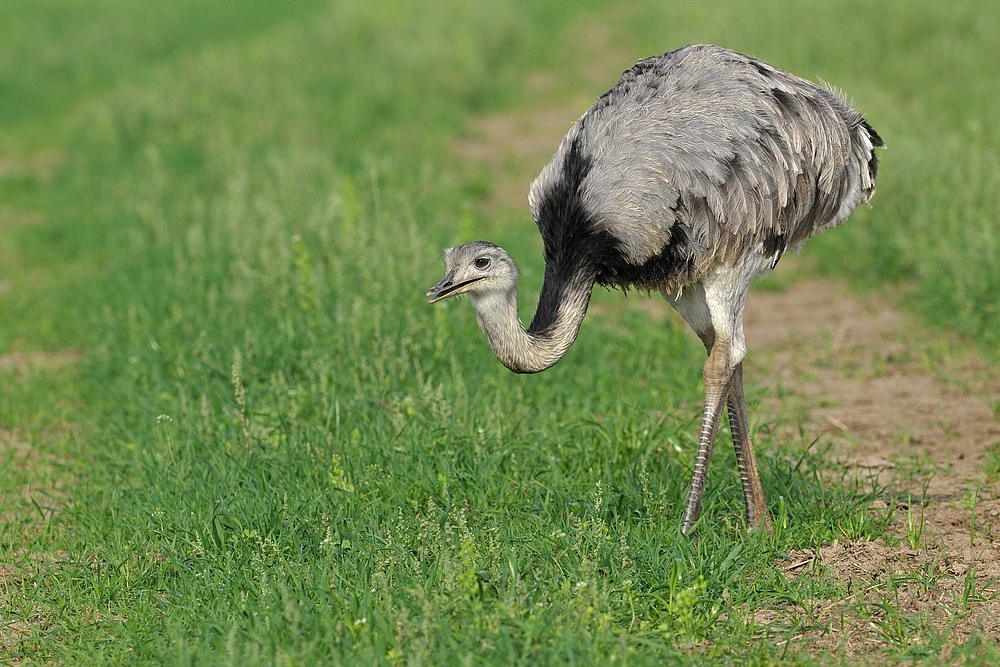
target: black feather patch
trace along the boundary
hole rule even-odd
[[[885,144],[883,140],[877,132],[863,117],[861,121],[864,128],[870,137],[873,147],[885,147]]]
[[[778,254],[780,259],[780,254],[784,252],[787,247],[786,239],[784,233],[771,236],[765,237],[762,243],[762,249],[764,256],[771,256]],[[777,265],[777,259],[775,259],[774,264]]]
[[[541,336],[557,321],[559,308],[568,294],[578,294],[595,283],[618,288],[658,289],[665,285],[692,281],[694,276],[694,255],[690,234],[681,221],[682,215],[678,210],[678,220],[672,228],[670,242],[655,255],[640,265],[629,263],[618,239],[607,231],[598,229],[593,215],[585,206],[580,195],[581,187],[592,165],[592,157],[584,153],[579,136],[571,145],[563,161],[560,177],[542,196],[538,210],[538,227],[543,241],[546,269],[538,307],[528,331]],[[682,208],[688,204],[679,200],[677,206]]]
[[[639,265],[628,263],[618,249],[606,256],[597,280],[600,284],[625,290],[632,287],[642,290],[659,289],[666,285],[691,282],[694,274],[694,254],[691,249],[689,232],[683,224],[677,223],[672,228],[670,241],[658,254]]]
[[[870,174],[873,181],[877,178],[878,168],[878,159],[873,148],[880,147],[884,148],[885,144],[883,140],[877,132],[863,117],[861,121],[863,127],[868,134],[873,146],[868,164]]]
[[[563,161],[560,177],[543,196],[539,204],[537,224],[544,244],[545,274],[537,309],[528,332],[537,335],[544,335],[557,321],[559,309],[567,294],[578,293],[581,286],[592,287],[603,250],[593,232],[593,219],[581,201],[580,188],[592,165],[592,159],[583,153],[579,136],[571,145]]]

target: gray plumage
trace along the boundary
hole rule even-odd
[[[427,292],[433,302],[455,294],[470,293],[480,324],[499,360],[514,372],[539,372],[558,362],[574,341],[585,314],[594,282],[623,289],[659,290],[702,339],[709,354],[705,367],[706,401],[699,447],[683,528],[690,533],[699,515],[705,477],[724,403],[728,407],[750,524],[770,526],[751,444],[742,387],[742,362],[746,352],[741,315],[751,279],[772,269],[786,250],[841,222],[874,194],[880,137],[839,92],[816,85],[748,56],[713,46],[699,44],[638,62],[571,127],[555,154],[531,186],[529,202],[545,248],[546,275],[535,316],[526,331],[517,318],[517,268],[505,251],[482,240],[446,250],[446,278]]]
[[[712,45],[689,47],[637,63],[573,125],[554,156],[531,186],[529,201],[536,221],[547,192],[563,175],[563,164],[575,141],[579,141],[594,163],[579,189],[584,207],[593,213],[597,228],[609,231],[620,244],[629,263],[641,265],[668,245],[678,222],[693,231],[690,256],[697,266],[689,280],[701,278],[721,263],[730,263],[757,244],[782,236],[782,251],[844,220],[857,204],[867,202],[874,190],[873,135],[861,115],[849,107],[843,96],[751,58]]]

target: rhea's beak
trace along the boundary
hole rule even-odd
[[[465,287],[482,279],[482,277],[478,277],[466,280],[456,280],[457,269],[453,269],[437,284],[426,291],[426,296],[429,297],[429,303],[434,303],[454,295],[463,293]]]

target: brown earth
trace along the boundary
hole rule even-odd
[[[751,395],[762,398],[750,411],[778,419],[779,435],[816,441],[815,446],[828,447],[833,462],[883,491],[870,511],[890,517],[899,545],[880,542],[837,542],[814,551],[791,553],[785,566],[788,577],[823,575],[846,585],[851,594],[842,601],[817,600],[784,609],[756,610],[758,625],[813,644],[817,650],[863,660],[871,649],[924,641],[908,633],[906,617],[925,615],[935,628],[948,629],[956,643],[976,633],[996,640],[1000,635],[1000,529],[993,531],[1000,514],[1000,379],[969,342],[928,329],[889,293],[852,294],[842,281],[817,275],[805,260],[791,256],[751,294],[744,319],[748,344],[747,375]],[[590,101],[549,102],[542,97],[532,108],[478,117],[469,124],[468,137],[453,144],[457,159],[489,173],[491,187],[487,207],[517,209],[527,215],[527,186],[550,157],[573,120],[585,111]],[[640,299],[636,304],[655,318],[677,317],[661,299]],[[602,73],[608,86],[630,62],[607,62],[589,75]],[[536,75],[534,82],[549,81],[545,75]],[[788,627],[802,629],[790,636]]]
[[[65,164],[67,157],[63,151],[53,150],[26,152],[22,150],[9,150],[0,156],[0,178],[25,177],[45,181],[51,178],[56,171]]]
[[[995,641],[1000,635],[1000,530],[993,532],[1000,514],[1000,380],[973,347],[948,335],[929,331],[912,315],[898,308],[889,294],[853,295],[837,280],[798,276],[778,291],[758,291],[750,297],[745,318],[751,376],[764,388],[763,413],[782,415],[781,432],[793,438],[801,431],[822,446],[829,445],[832,459],[860,478],[883,489],[871,510],[880,516],[889,513],[899,544],[852,541],[789,554],[788,576],[824,575],[847,586],[847,599],[758,612],[760,623],[805,628],[793,637],[856,659],[887,643],[917,646],[930,638],[912,636],[908,618],[925,616],[934,628],[947,629],[957,644],[978,633]]]
[[[70,350],[51,352],[16,352],[0,355],[0,372],[15,371],[23,372],[42,371],[49,371],[78,362],[82,357],[81,352]]]
[[[840,282],[830,279],[804,278],[791,281],[780,291],[756,291],[749,300],[745,320],[748,348],[758,352],[750,361],[757,377],[763,377],[773,397],[769,402],[785,414],[795,415],[811,435],[833,443],[837,459],[860,470],[892,473],[885,479],[927,481],[929,496],[939,500],[960,497],[970,484],[982,483],[989,446],[1000,442],[1000,381],[973,348],[943,334],[930,332],[912,315],[898,309],[889,295],[852,296]]]

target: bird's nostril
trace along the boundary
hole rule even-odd
[[[452,286],[453,282],[452,281],[448,281],[443,284],[443,287],[446,288]]]

